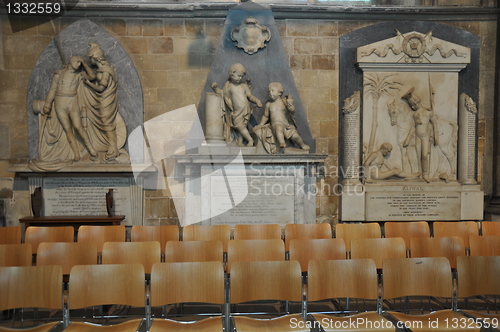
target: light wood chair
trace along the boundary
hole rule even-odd
[[[188,225],[183,228],[183,241],[207,241],[218,240],[222,242],[224,252],[227,253],[229,240],[230,240],[230,225]]]
[[[74,228],[71,226],[59,226],[55,227],[43,226],[31,226],[26,229],[25,234],[25,243],[30,243],[32,246],[32,253],[36,255],[38,248],[39,244],[43,242],[74,242]]]
[[[412,258],[425,257],[445,257],[448,259],[452,269],[455,270],[457,266],[456,263],[456,257],[466,255],[466,250],[462,238],[457,236],[447,236],[449,237],[417,238],[410,238],[410,254]]]
[[[500,222],[488,221],[482,221],[481,223],[482,235],[485,236],[500,235]]]
[[[161,254],[160,243],[157,241],[150,241],[148,242],[105,242],[103,246],[102,257],[102,264],[132,264],[137,263],[143,265],[146,274],[150,274],[153,264],[161,262]]]
[[[333,260],[346,259],[346,252],[344,240],[340,238],[331,238],[329,239],[293,239],[290,241],[289,260],[298,260],[301,266],[302,272],[307,272],[309,260]]]
[[[153,318],[149,331],[152,332],[171,331],[186,332],[196,331],[205,332],[219,332],[223,330],[223,321],[222,314],[226,313],[225,303],[224,278],[224,274],[223,263],[212,261],[210,262],[158,263],[154,265],[152,270],[150,291],[152,308],[162,306],[174,304],[199,303],[212,304],[218,305],[221,309],[219,314],[215,313],[210,318],[206,318],[198,321],[179,321],[172,319]]]
[[[25,266],[21,267],[0,267],[0,311],[21,308],[40,308],[63,311],[62,292],[62,270],[60,266]],[[15,329],[0,327],[0,331],[5,332],[19,331],[40,332],[45,332],[50,330],[61,323],[62,317],[60,321],[55,321],[43,324],[27,329]]]
[[[384,233],[386,238],[399,237],[404,239],[407,250],[411,249],[410,248],[410,237],[430,237],[430,231],[429,224],[425,221],[411,221],[409,222],[386,222],[384,225]]]
[[[264,240],[233,240],[229,241],[228,250],[227,273],[231,273],[231,266],[234,262],[241,261],[272,261],[285,260],[284,242],[280,239],[266,239]]]
[[[406,258],[406,246],[404,240],[398,236],[394,238],[359,238],[351,240],[351,259],[372,259],[375,263],[377,269],[381,271],[383,260],[387,258]]]
[[[383,265],[383,299],[387,300],[405,297],[417,297],[452,298],[454,293],[452,278],[451,267],[447,258],[443,257],[427,257],[423,258],[397,258],[384,260]],[[410,303],[416,306],[415,302],[409,301],[400,301],[405,306],[399,311],[391,310],[385,312],[390,316],[399,322],[403,326],[411,326],[411,331],[420,331],[449,330],[451,321],[459,321],[465,317],[450,309],[434,308],[420,308],[419,312],[425,311],[425,314],[413,315],[409,313],[409,309],[405,304]],[[452,331],[472,331],[477,332],[481,329],[466,329],[459,326]],[[392,301],[395,306],[399,301]]]
[[[32,266],[32,251],[31,244],[27,243],[22,244],[0,244],[0,267],[17,266]]]
[[[126,242],[126,230],[124,225],[100,226],[83,225],[79,228],[77,240],[79,242],[89,242],[96,243],[97,245],[98,254],[102,253],[104,242]]]
[[[165,255],[165,262],[192,262],[215,261],[223,262],[223,247],[221,241],[217,240],[218,241],[187,241],[169,242],[166,244]]]
[[[291,240],[296,239],[332,239],[332,229],[330,224],[326,223],[316,223],[314,224],[285,224],[285,251],[288,252],[289,250]]]
[[[281,239],[281,226],[278,224],[239,224],[234,227],[233,239],[238,240],[246,240],[269,239]]]
[[[22,239],[21,238],[21,227],[19,226],[10,226],[6,227],[0,227],[0,244],[20,244]]]
[[[335,237],[344,239],[346,247],[346,251],[350,253],[351,247],[351,240],[358,238],[381,238],[381,231],[379,223],[352,223],[354,224],[346,223],[340,223],[335,226]]]
[[[165,246],[168,241],[179,241],[179,227],[176,225],[162,225],[154,226],[140,225],[132,226],[131,233],[131,242],[141,242],[158,241],[160,244],[160,248],[162,251],[162,255],[164,252]]]
[[[94,306],[116,304],[135,307],[142,307],[146,308],[146,297],[144,276],[145,272],[142,264],[107,264],[105,265],[80,265],[74,266],[71,270],[69,287],[67,320],[65,322],[65,331],[72,332],[92,332],[101,330],[109,332],[134,332],[138,330],[147,314],[145,308],[143,318],[120,321],[120,323],[112,324],[106,319],[107,326],[101,326],[87,322],[75,321],[71,321],[70,310],[80,309]]]
[[[44,242],[40,244],[37,256],[37,266],[54,265],[60,265],[62,268],[63,275],[69,275],[72,267],[76,265],[88,265],[97,264],[97,246],[95,243],[75,242]]]
[[[469,237],[470,252],[470,256],[500,256],[500,235],[485,236],[485,235],[481,236],[475,235]]]
[[[302,304],[302,275],[300,265],[297,261],[263,261],[241,262],[234,262],[231,273],[230,292],[230,304],[234,305],[256,301],[270,300],[289,301],[296,302]],[[263,319],[251,318],[246,316],[252,312],[235,314],[231,315],[237,331],[244,332],[294,331],[309,331],[309,328],[305,328],[305,322],[300,313],[293,313],[279,316],[275,318]],[[299,309],[303,315],[303,308]],[[290,324],[295,321],[298,324]]]
[[[460,221],[438,222],[437,221],[433,223],[433,237],[441,237],[458,236],[462,238],[463,242],[468,250],[468,242],[469,236],[474,235],[479,235],[478,223],[471,221]]]
[[[325,332],[344,330],[337,327],[350,325],[341,325],[351,321],[359,321],[363,323],[356,326],[356,329],[345,328],[346,331],[370,331],[369,324],[377,323],[379,327],[373,330],[385,332],[394,331],[394,327],[391,327],[390,321],[380,315],[381,307],[379,296],[377,269],[374,261],[370,259],[353,259],[349,260],[313,260],[309,262],[308,275],[307,302],[308,313],[321,325]],[[342,299],[347,303],[351,299],[358,299],[369,300],[375,302],[374,308],[370,311],[366,311],[364,301],[360,308],[352,307],[338,315],[333,316],[323,313],[314,313],[311,309],[315,301],[325,301],[323,300],[335,299],[338,301]],[[363,311],[354,315],[352,314],[359,310]],[[357,301],[352,301],[354,306]]]

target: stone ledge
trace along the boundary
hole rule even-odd
[[[8,169],[9,172],[15,172],[22,176],[32,176],[36,174],[41,176],[59,174],[59,175],[71,173],[89,173],[89,175],[95,175],[95,173],[126,173],[126,175],[130,175],[132,173],[141,173],[146,172],[150,173],[158,171],[154,165],[140,164],[133,166],[129,164],[80,164],[70,165],[63,168],[56,172],[36,172],[30,169],[27,164],[15,164]]]

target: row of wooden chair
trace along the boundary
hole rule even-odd
[[[324,331],[394,331],[403,327],[410,327],[411,331],[451,330],[456,331],[481,331],[481,326],[489,322],[490,326],[499,327],[498,307],[491,308],[492,302],[483,296],[500,295],[500,256],[459,256],[457,262],[458,288],[453,281],[449,261],[443,257],[388,259],[383,261],[383,285],[381,289],[375,261],[367,259],[310,261],[308,268],[308,281],[304,298],[300,264],[296,261],[235,262],[229,283],[225,281],[223,266],[218,262],[157,263],[153,266],[150,284],[146,288],[143,280],[144,270],[140,264],[127,264],[76,266],[71,270],[67,305],[63,304],[61,268],[57,266],[31,267],[0,267],[0,310],[37,307],[59,310],[63,313],[62,321],[65,331],[98,331],[99,327],[72,319],[74,310],[90,306],[116,304],[145,308],[141,318],[128,320],[105,330],[125,332],[137,330],[143,323],[148,331],[224,331],[247,331],[251,332],[286,331],[312,331],[311,326],[321,326]],[[178,312],[172,317],[162,317],[154,308],[177,303],[211,303],[221,306],[217,313],[207,312],[210,317],[192,322],[179,321]],[[251,313],[261,313],[262,301],[245,313],[237,304],[264,300],[289,301],[297,305],[285,306],[285,314],[276,318],[252,318]],[[421,301],[418,309],[421,314],[413,315],[408,300],[396,301],[413,297],[428,297],[440,307],[423,307]],[[354,305],[353,299],[373,300],[375,307]],[[323,312],[322,302],[333,303],[333,315]],[[59,322],[53,322],[37,327],[36,332],[47,331]],[[480,305],[470,311],[470,303],[480,301]],[[196,311],[206,310],[208,306],[201,306]],[[483,320],[475,322],[474,316]],[[449,298],[449,302],[440,301]]]

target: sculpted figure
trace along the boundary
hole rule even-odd
[[[248,142],[246,146],[253,146],[254,142],[247,128],[248,123],[253,110],[249,102],[255,103],[259,108],[262,107],[261,101],[253,95],[249,84],[250,80],[246,82],[241,82],[246,73],[246,69],[242,64],[238,63],[230,66],[229,73],[229,79],[224,85],[222,89],[218,88],[217,82],[212,83],[212,87],[215,92],[222,95],[226,106],[225,125],[225,138],[227,142],[233,141],[234,136],[236,136],[238,145],[243,146],[244,139]],[[235,131],[231,136],[231,128]]]
[[[365,170],[366,176],[366,182],[370,182],[373,180],[384,180],[388,179],[393,176],[401,178],[418,178],[421,173],[419,172],[411,174],[404,172],[400,169],[392,166],[388,159],[393,148],[391,144],[386,142],[381,145],[380,149],[370,154],[363,165]]]
[[[304,143],[303,139],[299,135],[295,126],[294,114],[295,110],[292,97],[288,95],[281,99],[284,90],[283,85],[278,82],[269,83],[268,90],[268,102],[266,103],[264,113],[259,124],[253,128],[253,131],[262,142],[268,153],[276,153],[276,141],[280,148],[286,148],[286,143],[285,139],[289,139],[298,145],[302,149],[307,151],[311,148]]]

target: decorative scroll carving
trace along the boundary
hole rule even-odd
[[[260,49],[265,47],[267,45],[265,43],[270,41],[271,37],[271,33],[269,28],[261,25],[257,20],[252,17],[249,17],[231,31],[231,39],[235,42],[237,47],[243,49],[246,53],[250,54],[254,54]]]

